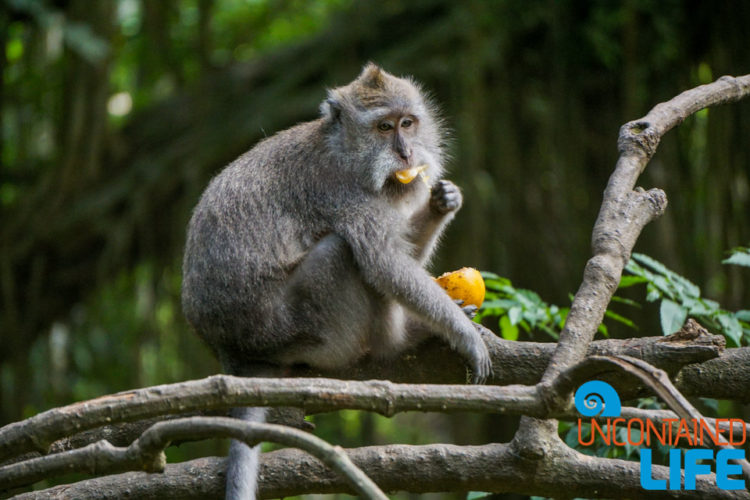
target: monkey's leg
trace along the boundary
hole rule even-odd
[[[445,340],[445,337],[435,330],[434,328],[418,317],[412,314],[408,315],[405,327],[408,345],[413,348],[429,338],[436,337]],[[476,315],[477,310],[476,306],[461,307],[465,315],[471,319]],[[478,323],[472,323],[477,333],[485,332],[491,336],[495,336],[490,330]],[[472,378],[478,375],[472,371]],[[490,368],[490,377],[493,370]]]
[[[287,281],[283,296],[288,316],[284,321],[294,332],[294,341],[280,359],[284,364],[303,363],[320,368],[336,368],[350,364],[370,350],[389,350],[390,344],[400,344],[404,337],[404,319],[399,307],[395,302],[376,293],[364,283],[354,261],[350,247],[341,237],[331,234],[320,240],[296,267]]]
[[[354,219],[335,228],[345,239],[350,246],[356,263],[356,267],[364,282],[381,296],[393,298],[406,309],[430,325],[471,365],[475,383],[482,383],[492,372],[491,360],[487,347],[478,332],[475,324],[470,321],[445,292],[429,275],[396,239],[380,237],[384,231],[374,210],[376,217],[354,213]]]
[[[413,241],[416,252],[413,256],[423,265],[430,257],[440,236],[447,225],[453,218],[462,205],[462,196],[458,187],[450,181],[444,179],[439,181],[432,189],[429,201],[423,209],[415,214],[412,219],[412,225],[414,229]]]

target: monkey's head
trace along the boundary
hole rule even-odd
[[[432,179],[439,179],[442,173],[442,150],[443,136],[440,125],[432,105],[416,83],[409,79],[395,77],[370,62],[355,80],[348,85],[330,90],[328,97],[321,106],[322,115],[330,122],[330,141],[334,151],[342,151],[345,156],[342,168],[350,169],[367,189],[379,192],[387,185],[398,184],[394,173],[411,167],[427,165],[426,174]]]

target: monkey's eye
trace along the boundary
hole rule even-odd
[[[385,132],[393,130],[394,127],[392,123],[385,121],[384,122],[380,122],[377,126],[378,130]]]
[[[414,122],[413,121],[411,118],[404,118],[401,122],[401,127],[404,128],[408,128],[412,126]]]

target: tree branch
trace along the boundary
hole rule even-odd
[[[638,462],[587,456],[570,449],[558,440],[543,450],[545,461],[531,460],[520,452],[517,443],[476,446],[460,446],[440,444],[421,446],[392,445],[377,447],[367,447],[345,450],[351,460],[385,491],[404,491],[418,493],[445,491],[476,491],[509,492],[557,497],[564,491],[565,496],[660,499],[664,498],[664,491],[645,491],[641,486]],[[66,498],[122,498],[126,496],[143,499],[179,498],[185,499],[223,499],[225,459],[205,458],[167,466],[162,474],[134,472],[83,481],[77,483],[19,495],[16,500]],[[340,476],[296,450],[286,449],[263,454],[261,458],[259,493],[261,498],[276,498],[309,493],[354,492]],[[750,499],[749,492],[722,490],[716,486],[715,475],[697,476],[696,489],[680,491],[680,499]],[[670,471],[664,466],[654,465],[652,471],[653,479],[667,479]]]
[[[436,339],[432,339],[403,354],[398,360],[385,366],[380,360],[366,360],[353,367],[338,371],[298,371],[293,375],[363,380],[382,379],[405,383],[460,384],[467,383],[466,369],[462,359],[444,343]],[[724,351],[726,342],[723,336],[712,334],[693,321],[675,334],[668,336],[643,337],[623,340],[609,339],[592,342],[588,347],[587,355],[626,355],[636,357],[662,369],[671,375],[676,375],[681,368],[688,364],[706,361],[717,357]],[[497,385],[509,385],[516,384],[533,385],[538,383],[556,347],[554,343],[508,341],[494,334],[485,328],[482,335],[493,361],[494,377],[488,382]]]
[[[321,439],[293,428],[271,424],[243,421],[238,419],[222,417],[192,417],[158,423],[152,426],[127,448],[114,447],[104,440],[82,448],[26,461],[0,468],[0,489],[8,489],[66,473],[83,472],[94,474],[106,474],[128,470],[139,469],[151,472],[162,472],[167,462],[163,451],[174,440],[226,437],[243,441],[252,447],[262,441],[274,442],[304,450],[344,477],[350,489],[366,499],[388,500],[381,490],[359,469],[353,464],[341,448],[332,446]]]
[[[404,411],[480,411],[501,413],[543,415],[545,410],[533,386],[486,386],[395,384],[387,381],[358,382],[316,378],[269,379],[265,378],[241,378],[225,375],[216,375],[205,379],[124,392],[47,411],[23,421],[8,425],[0,429],[0,456],[4,458],[33,450],[45,452],[53,441],[67,435],[112,422],[131,421],[158,415],[179,413],[199,409],[225,409],[237,406],[296,406],[312,411],[327,411],[347,408],[374,411],[387,416]]]
[[[606,188],[602,205],[592,233],[593,257],[587,262],[581,286],[576,294],[555,352],[543,378],[543,383],[548,384],[561,372],[582,360],[616,288],[634,245],[643,227],[665,210],[667,202],[665,194],[659,188],[646,191],[639,188],[633,189],[639,176],[654,153],[662,136],[693,113],[706,107],[737,101],[750,95],[750,74],[736,78],[725,76],[712,83],[687,90],[669,101],[657,105],[643,118],[626,124],[621,128],[618,143],[620,156]]]
[[[550,387],[554,401],[550,408],[561,407],[570,401],[570,394],[582,379],[586,380],[603,371],[608,371],[608,366],[615,366],[620,370],[636,377],[646,385],[682,419],[695,422],[705,420],[701,414],[677,389],[671,382],[664,371],[655,368],[641,360],[625,356],[609,357],[593,356],[586,359],[582,362],[558,376]],[[739,464],[747,480],[750,481],[750,463],[744,459],[734,461]],[[718,449],[734,449],[731,445],[716,442],[714,447]]]
[[[218,376],[205,379],[124,392],[43,412],[29,419],[0,428],[0,460],[32,451],[47,452],[54,441],[90,429],[119,422],[131,422],[153,417],[199,410],[224,410],[237,405],[302,406],[309,412],[328,411],[345,408],[372,410],[388,416],[401,411],[485,411],[519,415],[546,416],[548,408],[538,397],[534,387],[520,385],[501,387],[400,385],[387,382],[346,382],[322,379],[242,379],[226,376]],[[598,341],[590,344],[590,355],[610,355],[621,354],[640,356],[647,360],[667,358],[666,366],[675,371],[680,363],[705,359],[718,354],[723,347],[723,337],[699,333],[690,339],[678,334],[668,337]],[[750,400],[750,386],[747,365],[750,360],[750,348],[725,350],[718,358],[684,368],[680,373],[678,386],[688,394],[712,397],[716,391],[729,391],[728,398]],[[498,379],[532,381],[539,378],[554,348],[552,344],[510,342],[494,337],[489,340]],[[465,378],[465,368],[452,351],[436,342],[432,347],[391,366],[398,370],[411,366],[417,373],[425,373],[437,366],[446,367],[445,372],[450,372],[451,361]],[[639,384],[619,376],[614,382],[621,394],[639,394]],[[366,364],[354,374],[360,376],[375,375],[375,368]],[[86,437],[85,443],[103,438],[99,431],[94,437]],[[703,392],[696,392],[693,387],[700,387]],[[688,376],[681,376],[687,370],[691,370]]]
[[[604,316],[607,307],[616,290],[635,243],[645,225],[665,211],[667,203],[666,195],[659,188],[645,191],[641,188],[634,188],[637,179],[654,153],[663,134],[695,112],[705,107],[735,101],[750,95],[750,74],[739,78],[723,77],[716,82],[686,91],[665,103],[658,104],[643,118],[621,126],[618,142],[619,158],[605,190],[601,207],[592,232],[592,256],[585,266],[583,280],[575,296],[554,353],[538,386],[548,403],[561,409],[567,402],[566,398],[556,397],[554,386],[558,377],[580,363],[586,357],[588,348]],[[544,455],[536,452],[558,438],[554,422],[543,422],[524,416],[515,437],[526,436],[519,442],[525,453],[541,464],[547,461]],[[677,413],[685,410],[673,397],[669,402]]]

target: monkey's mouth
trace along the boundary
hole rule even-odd
[[[398,181],[404,184],[408,184],[412,182],[418,175],[426,185],[429,185],[429,177],[425,174],[425,170],[428,168],[428,164],[422,164],[417,166],[406,169],[399,170],[395,172],[395,176]]]

